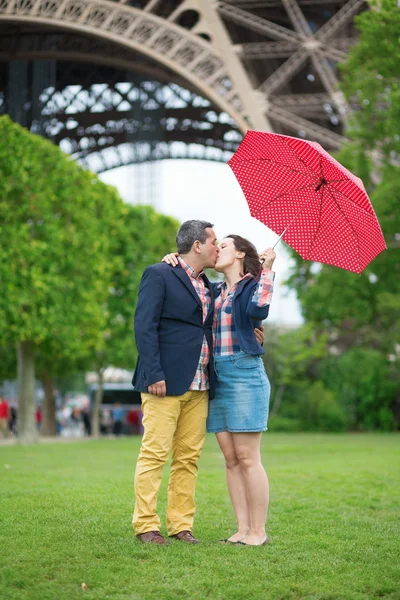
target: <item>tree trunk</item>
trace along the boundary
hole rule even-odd
[[[271,416],[277,415],[278,411],[279,411],[284,391],[286,386],[284,385],[280,385],[276,393],[271,411]]]
[[[53,379],[48,375],[42,375],[41,380],[44,392],[44,400],[42,420],[41,431],[41,435],[47,437],[56,436],[56,411],[55,400],[53,392]]]
[[[34,443],[38,441],[38,433],[36,425],[35,412],[35,387],[34,354],[32,345],[28,342],[20,342],[18,345],[18,401],[17,424],[17,435],[20,442],[25,443]]]
[[[96,391],[92,415],[92,435],[96,437],[100,436],[100,407],[102,402],[103,396],[103,384],[104,382],[103,377],[104,369],[100,369],[97,371],[98,379],[98,387]]]

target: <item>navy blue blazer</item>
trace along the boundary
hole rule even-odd
[[[171,267],[165,263],[158,263],[147,268],[142,275],[134,321],[134,330],[139,355],[132,383],[138,392],[147,392],[149,385],[162,380],[166,381],[167,395],[182,395],[188,391],[195,375],[199,360],[203,339],[205,334],[210,350],[209,376],[210,384],[210,399],[214,396],[215,379],[213,360],[212,325],[213,325],[214,299],[213,287],[204,274],[203,279],[210,290],[211,300],[210,309],[204,323],[202,304],[188,276],[182,266]]]

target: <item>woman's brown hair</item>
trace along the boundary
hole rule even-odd
[[[260,274],[262,267],[260,263],[259,256],[257,251],[255,247],[251,242],[244,238],[238,235],[232,234],[225,237],[231,238],[237,251],[245,253],[244,262],[244,275],[250,273],[256,277]]]

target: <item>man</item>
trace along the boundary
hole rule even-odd
[[[162,262],[145,269],[141,282],[135,317],[135,334],[139,355],[133,382],[136,390],[142,392],[142,403],[144,434],[135,474],[135,489],[136,497],[133,526],[139,540],[146,543],[167,544],[160,532],[160,520],[156,512],[157,500],[162,474],[162,469],[172,449],[172,461],[168,492],[167,529],[169,536],[190,543],[199,543],[192,535],[195,508],[194,497],[198,461],[205,437],[209,390],[212,398],[214,374],[212,366],[212,331],[214,296],[211,287],[203,271],[206,267],[214,267],[219,253],[215,234],[209,222],[192,220],[184,223],[179,230],[176,239],[180,263],[175,269]]]
[[[214,301],[213,289],[202,270],[214,267],[219,253],[216,237],[211,222],[191,220],[183,223],[177,234],[178,266],[174,268],[164,263],[154,264],[145,270],[141,281],[135,317],[135,334],[139,355],[133,381],[136,390],[142,392],[142,403],[144,434],[135,474],[135,487],[136,499],[132,526],[141,542],[163,545],[168,543],[160,532],[160,519],[156,512],[163,467],[172,449],[172,460],[168,491],[167,524],[168,535],[184,542],[195,544],[199,542],[192,534],[195,506],[194,498],[197,473],[197,464],[205,438],[208,398],[212,399],[214,390],[214,373],[212,351],[212,332]]]
[[[113,431],[114,435],[118,436],[121,435],[123,426],[123,419],[125,412],[125,411],[121,406],[120,402],[115,402],[113,408],[111,412],[113,421]]]

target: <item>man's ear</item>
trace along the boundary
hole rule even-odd
[[[200,254],[201,252],[201,242],[198,240],[196,240],[193,245],[192,247],[196,253]]]

